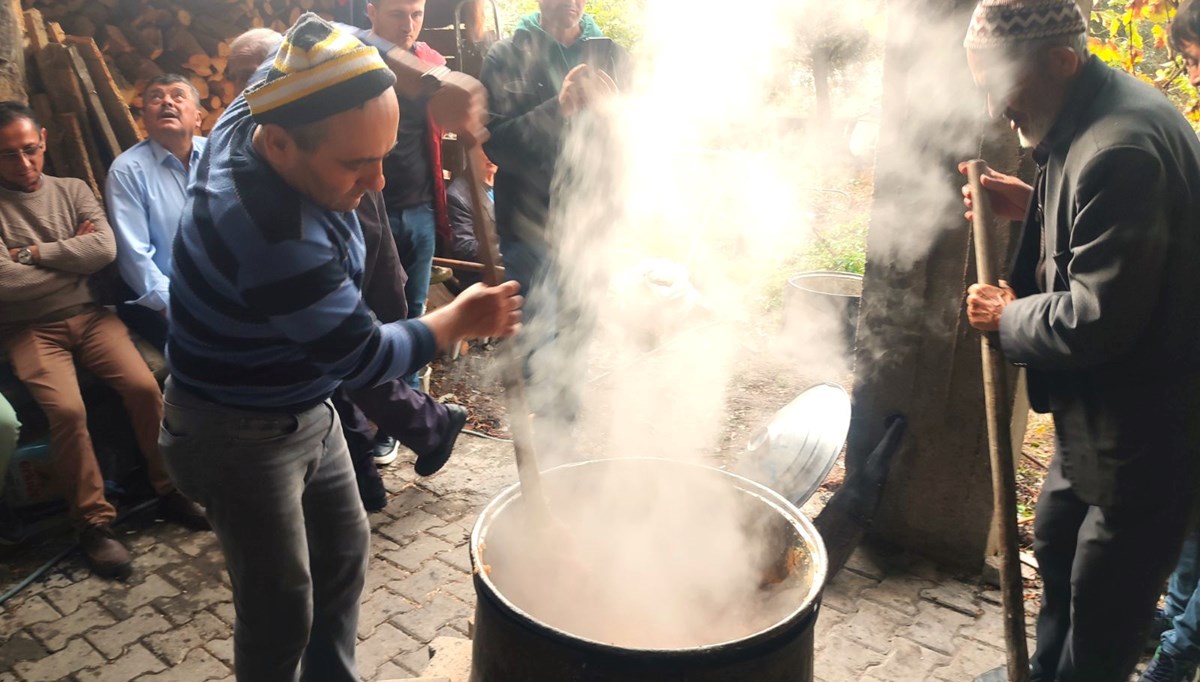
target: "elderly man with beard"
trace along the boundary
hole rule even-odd
[[[1007,118],[1039,166],[1034,186],[995,172],[982,180],[998,216],[1025,220],[1020,245],[1007,282],[998,287],[978,284],[970,286],[966,309],[972,326],[997,335],[1006,358],[1028,369],[1029,396],[1035,411],[1053,413],[1057,448],[1035,512],[1035,550],[1044,584],[1031,679],[1043,682],[1125,682],[1136,664],[1163,583],[1177,558],[1195,499],[1200,405],[1200,267],[1200,144],[1190,126],[1161,93],[1088,54],[1085,19],[1073,0],[983,0],[974,12],[965,42],[969,67],[993,114]]]
[[[207,142],[206,138],[197,135],[203,114],[197,90],[184,75],[169,74],[152,79],[144,89],[142,118],[149,138],[124,151],[111,165],[105,187],[105,198],[117,242],[117,264],[122,278],[134,297],[118,306],[117,313],[127,325],[161,350],[165,347],[167,331],[166,319],[171,271],[171,248],[185,200],[187,186],[194,178],[195,168]]]

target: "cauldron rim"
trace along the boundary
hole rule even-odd
[[[804,598],[797,607],[769,625],[736,639],[688,647],[658,648],[622,646],[589,638],[566,631],[535,617],[512,602],[481,567],[479,547],[492,523],[506,508],[520,497],[520,483],[514,483],[495,496],[480,513],[472,530],[469,549],[473,575],[477,591],[483,586],[488,590],[486,597],[503,605],[512,617],[522,621],[524,625],[587,648],[660,656],[701,656],[736,649],[753,647],[774,638],[792,624],[809,617],[817,609],[827,576],[828,558],[822,539],[812,522],[788,500],[766,486],[734,473],[702,464],[655,457],[615,457],[589,460],[562,465],[543,471],[543,476],[570,469],[621,462],[655,462],[672,466],[684,466],[728,479],[746,492],[756,495],[785,518],[804,542],[811,558],[812,579]],[[476,594],[477,600],[486,596]]]

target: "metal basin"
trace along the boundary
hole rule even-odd
[[[518,485],[501,492],[482,512],[474,528],[470,548],[477,599],[471,681],[604,681],[737,680],[809,682],[812,678],[813,632],[828,564],[824,546],[815,528],[792,504],[766,487],[725,471],[662,459],[633,458],[590,461],[543,471],[543,482],[552,511],[570,532],[568,540],[548,549],[557,556],[574,555],[577,560],[546,570],[523,544],[531,533]],[[681,513],[660,523],[668,535],[653,548],[638,547],[646,566],[673,565],[671,539],[680,523],[694,525],[699,538],[722,535],[722,529],[736,525],[748,534],[745,566],[737,575],[754,583],[739,586],[755,596],[737,601],[754,607],[736,615],[727,609],[707,620],[690,613],[684,619],[691,627],[666,637],[653,623],[667,622],[662,611],[679,609],[681,602],[667,589],[654,588],[648,597],[638,579],[618,583],[637,597],[625,603],[621,593],[590,602],[554,585],[581,581],[580,595],[599,593],[598,583],[637,562],[615,546],[604,545],[599,555],[589,550],[610,541],[592,533],[590,523],[577,524],[570,505],[584,500],[594,516],[618,519],[629,510],[646,510],[643,526],[656,526],[656,503]],[[689,573],[703,574],[727,558],[716,555],[720,548],[700,538],[686,559],[695,568],[678,571],[680,585],[688,584]],[[700,503],[678,503],[686,493],[697,493]],[[586,498],[599,489],[601,504]]]

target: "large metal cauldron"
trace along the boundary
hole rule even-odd
[[[652,481],[677,488],[695,477],[736,491],[729,495],[772,528],[770,543],[764,543],[763,557],[789,571],[788,557],[802,556],[806,581],[788,595],[772,624],[734,639],[675,649],[631,648],[588,639],[548,624],[517,606],[505,593],[505,577],[486,565],[490,551],[495,559],[495,540],[511,530],[506,524],[524,521],[519,486],[515,485],[502,492],[483,510],[472,532],[470,549],[477,600],[473,646],[471,682],[624,682],[709,681],[812,682],[813,634],[828,562],[824,546],[812,523],[785,499],[764,486],[725,471],[662,459],[633,458],[589,461],[555,468],[542,473],[551,506],[564,503],[555,499],[555,489],[622,470],[641,482]]]

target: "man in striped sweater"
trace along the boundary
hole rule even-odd
[[[239,681],[358,680],[354,661],[358,608],[366,570],[369,530],[337,415],[328,399],[340,384],[351,388],[373,386],[410,372],[461,337],[513,335],[519,325],[521,300],[516,283],[468,290],[451,304],[420,319],[380,325],[361,299],[365,255],[362,233],[354,210],[365,193],[383,188],[381,161],[395,143],[399,113],[392,74],[378,52],[308,13],[288,33],[268,74],[229,107],[211,134],[175,241],[167,354],[172,376],[167,385],[160,443],[181,488],[206,505],[230,571],[236,612],[235,667]],[[420,77],[404,71],[399,88],[420,89]]]

